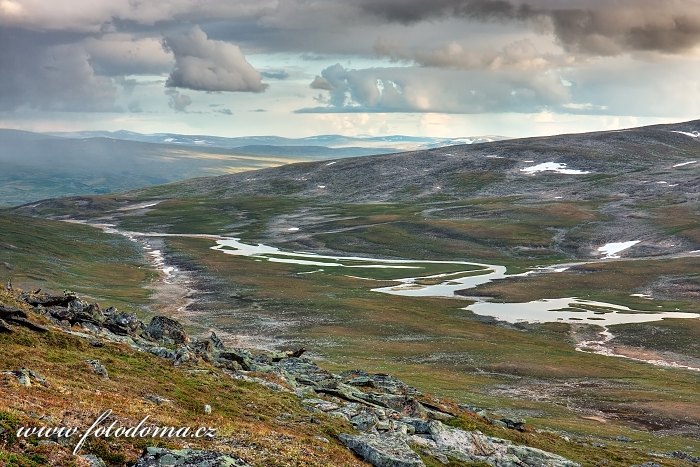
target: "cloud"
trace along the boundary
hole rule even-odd
[[[116,111],[117,88],[110,78],[98,75],[89,62],[89,55],[79,46],[67,44],[55,45],[48,45],[44,42],[53,42],[55,37],[45,37],[41,34],[25,35],[20,31],[10,30],[0,31],[0,43],[4,44],[0,49],[0,110],[31,109],[50,111],[89,111],[93,112]]]
[[[598,55],[616,55],[628,52],[658,52],[672,54],[680,54],[700,44],[700,0],[671,0],[660,2],[656,0],[619,0],[615,2],[604,2],[597,0],[582,0],[567,2],[566,7],[553,0],[533,0],[517,3],[505,0],[434,0],[427,2],[420,0],[362,0],[359,6],[365,12],[390,22],[408,24],[452,17],[459,17],[480,22],[505,22],[520,21],[529,22],[537,31],[553,34],[561,45],[569,52]]]
[[[310,85],[316,89],[328,89],[327,106],[299,109],[299,113],[368,112],[451,113],[513,112],[536,112],[549,107],[558,107],[569,101],[569,91],[556,74],[551,73],[527,74],[516,72],[489,72],[482,70],[432,70],[415,67],[348,69],[338,63],[323,70]]]
[[[192,100],[188,95],[182,94],[178,91],[173,89],[166,89],[165,94],[169,96],[168,106],[178,112],[187,112],[187,107],[192,104]]]
[[[83,41],[83,46],[90,57],[90,61],[94,68],[101,74],[115,76],[133,74],[162,74],[172,69],[174,61],[172,54],[164,50],[161,39],[157,37],[137,37],[131,34],[120,34],[114,33],[104,35],[100,37],[90,37]]]
[[[513,42],[498,50],[492,50],[481,48],[475,50],[455,41],[450,42],[433,49],[408,49],[397,43],[380,38],[375,44],[374,51],[380,56],[386,57],[395,62],[405,61],[428,67],[464,69],[464,70],[483,69],[497,70],[506,68],[527,71],[543,70],[565,66],[572,66],[575,62],[575,58],[562,54],[540,53],[530,39],[524,39]]]
[[[263,92],[269,85],[262,83],[262,75],[249,64],[239,47],[223,41],[212,40],[197,26],[184,34],[167,37],[164,41],[164,46],[175,55],[175,65],[165,86],[207,91],[246,92]]]
[[[271,79],[284,80],[289,78],[290,74],[286,70],[280,69],[271,69],[269,70],[265,70],[261,72],[261,75],[266,78]]]

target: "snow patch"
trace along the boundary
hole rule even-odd
[[[696,131],[691,132],[677,131],[672,131],[670,132],[681,134],[694,138],[700,138],[700,132]]]
[[[324,165],[329,166],[330,166],[337,163],[337,161],[334,161],[330,162]]]
[[[672,167],[674,168],[681,167],[688,165],[697,163],[698,161],[696,160],[692,160],[694,161],[690,161],[673,165]]]
[[[618,258],[620,257],[617,253],[621,252],[641,242],[639,241],[629,241],[625,242],[619,242],[609,243],[605,245],[598,248],[597,251],[601,252],[601,254],[605,254],[604,258]]]
[[[563,163],[548,162],[520,169],[520,171],[530,174],[534,174],[540,172],[554,172],[564,174],[587,174],[591,172],[587,171],[583,171],[574,169],[567,169],[567,164]]]

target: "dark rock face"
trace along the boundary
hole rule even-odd
[[[173,450],[149,447],[144,452],[142,456],[133,467],[160,467],[167,466],[190,467],[251,467],[247,463],[240,459],[227,455],[210,451],[203,451],[186,449],[178,450]]]
[[[146,332],[152,339],[159,340],[171,341],[176,344],[184,344],[189,342],[189,337],[180,323],[170,318],[163,316],[155,316],[146,328]]]
[[[51,307],[52,306],[67,307],[70,302],[77,299],[77,296],[73,293],[65,290],[64,295],[53,295],[45,293],[23,293],[19,296],[21,300],[33,306]]]
[[[11,333],[12,329],[11,325],[21,326],[38,332],[47,332],[46,328],[29,320],[29,316],[22,310],[12,307],[7,307],[0,305],[0,333]]]

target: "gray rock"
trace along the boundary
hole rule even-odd
[[[210,339],[215,349],[220,350],[224,349],[225,347],[224,343],[223,343],[213,330],[209,339]]]
[[[406,417],[401,419],[401,422],[412,427],[415,434],[425,434],[429,433],[430,429],[430,423],[428,420],[424,420],[419,418],[412,418]]]
[[[161,448],[149,447],[144,452],[140,458],[133,467],[163,467],[167,466],[190,467],[250,467],[250,465],[241,459],[224,454],[211,451],[192,450],[188,449],[176,450],[172,450]]]
[[[366,434],[356,435],[342,434],[338,437],[344,444],[365,461],[376,467],[419,467],[425,465],[421,459],[408,445],[405,441],[398,437],[392,436],[385,436],[373,434]]]
[[[162,340],[176,344],[184,344],[189,342],[189,337],[184,328],[179,322],[165,316],[154,316],[146,328],[146,333],[152,338],[156,340]]]
[[[31,380],[29,371],[25,368],[21,368],[20,370],[17,370],[13,372],[13,373],[17,379],[18,383],[22,386],[27,387],[31,387]]]
[[[252,357],[249,352],[241,349],[229,349],[223,352],[220,352],[216,358],[216,362],[232,370],[250,370],[253,365]]]
[[[176,358],[176,353],[173,351],[163,347],[152,347],[147,350],[151,353],[162,358],[173,360]]]
[[[507,440],[487,436],[478,431],[468,432],[460,429],[449,427],[438,421],[431,421],[429,425],[430,436],[435,443],[434,452],[466,462],[484,462],[501,467],[520,466],[541,467],[574,467],[579,465],[558,455],[526,446],[516,445]]]
[[[95,373],[105,379],[109,378],[107,369],[106,368],[99,360],[95,359],[91,360],[86,361],[92,368]]]
[[[178,366],[189,361],[193,358],[193,355],[186,346],[181,346],[177,351],[175,357],[174,365]]]
[[[352,423],[353,427],[360,431],[370,431],[376,426],[379,421],[377,417],[373,414],[369,412],[365,412],[357,415],[350,418],[350,422]]]
[[[100,458],[92,454],[86,454],[88,455],[83,455],[79,456],[82,460],[86,461],[89,467],[107,467],[106,463]]]
[[[119,335],[135,335],[139,330],[143,328],[143,323],[133,314],[123,312],[119,313],[115,312],[106,318],[104,325],[109,331]]]
[[[172,403],[172,401],[171,400],[161,396],[154,394],[147,394],[144,398],[144,399],[154,403],[157,405],[168,405]]]
[[[339,405],[332,402],[321,399],[314,398],[302,399],[302,403],[307,406],[310,406],[318,410],[325,412],[329,412],[334,411],[340,408]]]
[[[212,409],[211,405],[207,404],[205,404],[203,409],[205,414],[208,415],[210,415],[212,413]]]

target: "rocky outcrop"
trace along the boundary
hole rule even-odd
[[[27,328],[39,332],[46,332],[47,330],[45,327],[30,320],[28,314],[22,310],[12,307],[8,307],[0,305],[0,333],[9,333],[13,332],[13,325]]]
[[[149,324],[146,328],[146,333],[152,338],[156,340],[162,340],[166,342],[171,342],[175,344],[185,344],[190,340],[182,325],[177,321],[164,316],[156,316],[151,319]]]
[[[135,315],[119,312],[112,307],[102,311],[98,304],[89,304],[67,292],[63,298],[48,295],[24,294],[22,299],[63,328],[80,327],[78,334],[89,338],[95,346],[102,340],[125,343],[133,347],[169,360],[175,365],[197,365],[203,361],[220,368],[231,377],[261,384],[273,390],[295,393],[310,413],[323,413],[346,420],[357,432],[339,435],[339,439],[362,459],[377,467],[411,467],[425,465],[421,456],[443,463],[482,463],[494,466],[570,467],[578,465],[555,454],[486,435],[478,431],[468,431],[446,425],[457,416],[438,400],[425,397],[415,388],[388,374],[372,374],[359,370],[335,374],[321,368],[313,361],[303,356],[304,349],[293,351],[271,351],[228,347],[213,333],[206,339],[190,339],[180,322],[167,317],[156,315],[146,327]],[[213,452],[149,448],[135,466],[183,465],[225,465],[242,466],[247,465],[241,460]],[[524,420],[491,419],[484,415],[484,420],[506,428],[525,430]],[[107,369],[98,360],[88,360],[88,365],[100,376],[108,378]],[[2,312],[13,319],[27,319],[26,314],[19,309]],[[24,369],[16,378],[31,385],[32,373]],[[157,396],[149,396],[148,400],[158,404],[168,400]]]
[[[177,450],[173,450],[162,448],[148,447],[133,467],[160,467],[167,466],[190,467],[251,467],[245,461],[228,455],[210,451],[193,450],[187,449]]]
[[[373,434],[349,435],[340,435],[340,440],[349,448],[364,460],[376,467],[420,467],[425,465],[421,459],[408,445],[404,440],[396,437],[386,437]]]

